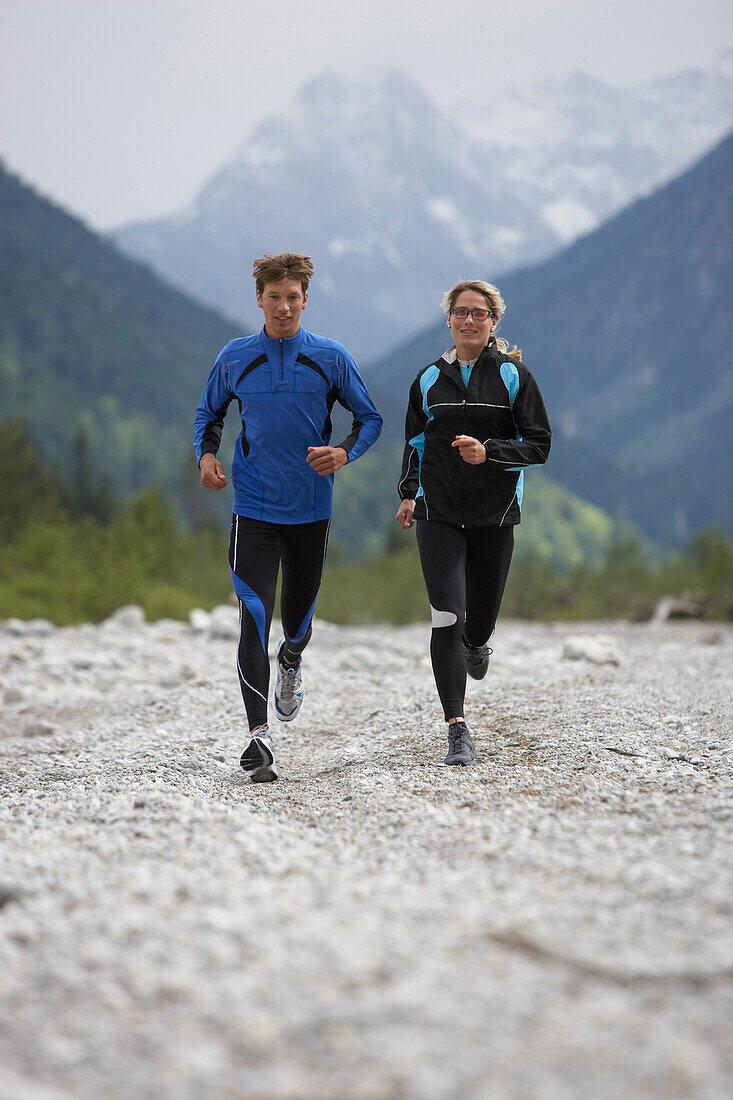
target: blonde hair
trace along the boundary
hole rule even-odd
[[[497,287],[483,280],[467,280],[458,283],[445,293],[442,302],[443,311],[449,315],[461,293],[465,291],[473,291],[483,296],[498,325],[506,308],[505,303]],[[504,339],[496,337],[497,346],[501,352],[517,360],[521,360],[521,349],[515,346],[511,349]]]
[[[266,283],[278,282],[282,279],[286,278],[300,281],[303,293],[307,292],[310,279],[314,272],[314,266],[310,257],[303,254],[286,253],[274,255],[268,254],[254,261],[253,266],[253,276],[256,281],[256,290],[258,295],[262,295]]]

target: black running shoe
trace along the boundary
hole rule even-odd
[[[444,765],[470,765],[476,762],[476,754],[474,745],[465,722],[456,722],[448,726],[449,751],[444,760]]]
[[[272,739],[266,726],[258,729],[241,755],[240,764],[244,771],[249,775],[252,782],[271,782],[277,780],[278,776],[274,763],[274,751]]]
[[[471,646],[464,639],[463,644],[464,658],[467,672],[473,679],[478,680],[483,679],[487,672],[489,665],[489,660],[493,650],[487,645],[476,647]]]

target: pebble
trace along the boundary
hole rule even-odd
[[[215,639],[234,639],[239,637],[239,616],[236,608],[225,605],[219,605],[212,610],[208,629],[211,637]]]
[[[601,665],[606,664],[617,666],[621,665],[621,656],[612,639],[599,636],[575,636],[567,640],[564,644],[562,651],[563,658],[573,660],[585,660],[591,663]]]
[[[27,632],[34,635],[46,637],[53,634],[57,628],[52,622],[44,618],[35,618],[27,622]]]
[[[133,604],[128,604],[118,609],[110,615],[103,625],[119,628],[134,629],[142,627],[146,621],[145,611],[137,605]]]
[[[56,729],[51,725],[44,722],[37,721],[28,723],[23,727],[23,735],[26,737],[51,736],[56,733]]]
[[[193,608],[189,614],[189,621],[191,626],[195,631],[200,632],[206,631],[210,628],[211,618],[210,613],[200,608]]]
[[[13,636],[21,636],[28,633],[28,624],[24,621],[13,617],[3,620],[0,624],[0,628],[7,633]]]
[[[467,1096],[667,1096],[681,1082],[686,1095],[725,1096],[732,949],[729,829],[733,816],[733,717],[730,693],[733,629],[723,624],[724,642],[706,646],[696,623],[572,625],[499,622],[489,675],[467,685],[466,714],[480,755],[472,768],[444,768],[445,736],[429,662],[427,626],[342,628],[318,621],[304,660],[305,703],[294,723],[271,723],[281,779],[272,785],[252,785],[237,763],[247,736],[235,663],[238,611],[226,605],[197,623],[147,622],[138,614],[37,635],[0,628],[2,691],[22,694],[23,712],[3,710],[0,817],[4,879],[14,897],[0,908],[3,1056],[36,1096],[51,1082],[61,1096],[104,1096],[116,1100],[187,1100],[207,1096],[436,1100]],[[281,632],[274,623],[269,649],[272,658]],[[18,660],[26,636],[38,647]],[[580,638],[584,656],[566,656]],[[693,652],[698,677],[685,676]]]
[[[0,881],[0,909],[12,902],[20,900],[23,892],[20,888],[8,882]]]

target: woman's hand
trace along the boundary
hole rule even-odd
[[[467,464],[478,465],[486,462],[486,450],[483,444],[477,439],[463,435],[458,435],[450,446],[458,448],[461,457]]]
[[[414,514],[415,501],[412,499],[404,499],[401,503],[397,512],[395,518],[401,528],[405,530],[412,527],[414,523],[413,512]]]

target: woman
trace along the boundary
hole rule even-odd
[[[487,643],[494,630],[513,551],[514,527],[521,519],[523,469],[545,463],[550,449],[551,431],[537,383],[521,361],[521,352],[493,335],[506,306],[497,288],[479,279],[458,283],[444,296],[443,307],[454,343],[443,356],[420,372],[411,387],[406,420],[406,442],[399,491],[401,502],[395,519],[406,530],[417,520],[417,542],[431,609],[432,625],[430,652],[436,684],[448,726],[447,766],[474,764],[477,755],[464,717],[466,673],[479,680],[486,675],[491,651]]]

